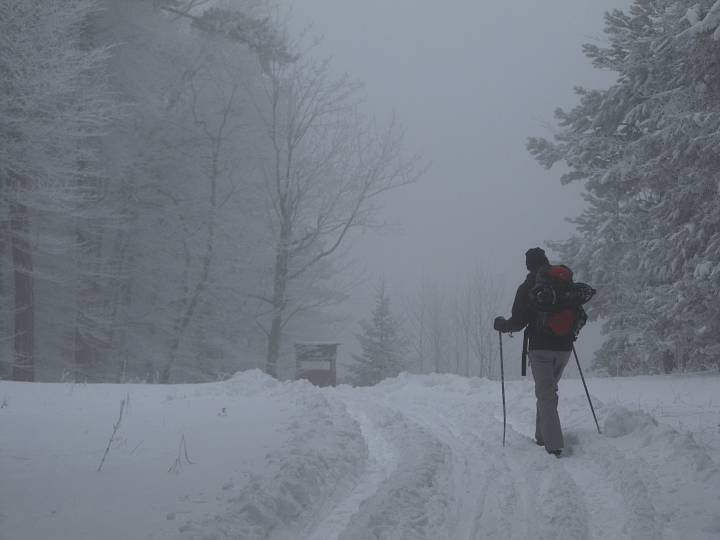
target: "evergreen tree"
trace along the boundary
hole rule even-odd
[[[0,377],[7,373],[15,380],[32,381],[36,379],[39,329],[49,327],[45,334],[50,335],[66,321],[69,301],[61,296],[67,290],[72,291],[77,276],[87,292],[91,264],[76,263],[74,256],[62,257],[84,251],[75,244],[92,243],[86,233],[108,220],[100,192],[105,187],[101,178],[104,172],[97,152],[98,142],[111,122],[117,117],[118,109],[106,83],[107,48],[93,46],[89,34],[90,22],[100,9],[94,0],[55,0],[43,2],[10,0],[0,3],[0,223],[0,253],[3,257],[0,280],[13,299],[3,298],[6,311],[0,315],[3,348],[12,343],[13,351],[3,350],[3,358],[13,358],[11,369],[0,369]],[[61,309],[44,325],[44,317],[55,305]],[[85,330],[103,325],[88,323],[75,327],[85,335]],[[83,306],[79,311],[88,319],[92,314]]]
[[[371,321],[360,322],[364,333],[355,335],[362,346],[362,355],[352,355],[356,363],[349,368],[351,373],[350,379],[353,384],[363,386],[376,384],[386,378],[397,376],[403,369],[403,357],[405,350],[405,343],[401,336],[400,325],[391,313],[390,300],[386,293],[385,282],[381,280],[376,296],[375,308],[373,309]]]
[[[617,72],[617,82],[606,90],[576,89],[581,102],[570,111],[558,109],[555,115],[560,128],[552,141],[531,137],[527,148],[547,169],[562,160],[570,167],[561,182],[585,181],[587,208],[575,221],[578,234],[569,241],[551,244],[577,272],[601,291],[592,305],[591,316],[604,319],[607,340],[596,356],[596,367],[612,374],[660,371],[664,352],[691,359],[689,368],[700,369],[719,364],[720,352],[720,306],[715,300],[720,282],[720,212],[717,205],[720,176],[720,73],[718,33],[720,2],[687,0],[635,0],[627,13],[617,10],[605,16],[609,46],[585,45],[584,51],[595,67]]]

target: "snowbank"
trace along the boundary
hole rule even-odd
[[[339,403],[328,401],[322,391],[304,382],[279,382],[257,371],[239,374],[223,383],[173,386],[131,385],[33,384],[0,382],[0,401],[7,403],[0,411],[0,469],[4,474],[0,489],[0,538],[7,540],[87,539],[122,540],[129,538],[261,538],[319,506],[325,498],[330,497],[362,469],[367,450],[358,427]],[[96,470],[117,420],[122,399],[128,402],[121,423],[101,473]]]
[[[609,437],[622,437],[642,428],[653,427],[657,426],[658,422],[650,415],[642,411],[630,411],[624,407],[614,406],[606,410],[603,431],[604,434]]]
[[[367,454],[367,448],[356,423],[338,403],[332,403],[323,397],[318,390],[302,383],[297,383],[296,389],[301,391],[295,405],[300,405],[306,418],[296,417],[288,427],[289,436],[279,448],[267,453],[264,471],[251,473],[239,486],[232,485],[228,489],[227,503],[224,510],[197,523],[189,521],[180,528],[180,540],[212,540],[229,539],[260,540],[275,535],[288,534],[305,523],[317,518],[317,512],[327,500],[341,496],[351,485],[352,481],[362,470]]]

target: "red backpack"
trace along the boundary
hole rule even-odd
[[[530,292],[530,304],[537,313],[536,323],[539,331],[548,335],[559,337],[571,336],[575,339],[587,320],[587,316],[582,308],[583,304],[589,301],[596,292],[593,288],[586,284],[573,282],[573,273],[567,266],[561,265],[542,266],[535,274],[535,284]]]

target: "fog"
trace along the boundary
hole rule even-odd
[[[450,3],[406,0],[353,2],[346,0],[309,0],[292,6],[292,19],[299,29],[312,25],[309,32],[324,37],[315,54],[332,57],[336,69],[346,71],[364,82],[367,112],[381,119],[394,112],[406,128],[407,148],[422,154],[432,165],[419,184],[389,193],[383,201],[383,218],[396,227],[368,231],[354,246],[354,255],[361,260],[369,277],[368,287],[355,290],[354,301],[359,316],[369,311],[373,277],[384,275],[394,296],[407,295],[423,279],[448,284],[460,278],[476,265],[499,277],[507,291],[507,313],[512,302],[512,291],[525,278],[524,251],[547,241],[566,239],[574,230],[566,220],[582,212],[581,185],[561,186],[559,169],[545,171],[524,148],[528,136],[549,136],[555,108],[575,105],[574,86],[603,87],[613,82],[612,75],[593,68],[582,52],[582,43],[603,41],[603,13],[616,8],[627,8],[628,2],[620,0],[563,0],[547,3],[524,0],[510,4],[456,0]],[[597,329],[587,328],[583,335],[586,357],[599,342]]]
[[[289,540],[603,538],[720,539],[720,302],[720,0],[634,0],[631,12],[606,19],[610,41],[605,41],[603,13],[632,5],[629,0],[482,1],[371,0],[0,0],[0,388],[0,540],[244,539]],[[525,251],[539,245],[548,249],[549,261],[575,269],[574,280],[535,251],[514,318],[508,321],[516,289],[526,277]],[[520,378],[522,333],[526,327],[531,351],[528,377]],[[613,72],[597,71],[581,51],[584,42],[597,65],[611,65]],[[527,139],[541,162],[567,165],[545,171],[526,149]],[[584,214],[579,242],[571,219]],[[570,111],[557,126],[553,114],[557,107]],[[561,175],[586,181],[562,187]]]
[[[544,170],[524,148],[529,136],[553,136],[555,107],[575,107],[575,85],[596,89],[615,84],[612,74],[594,69],[582,52],[583,42],[605,45],[603,13],[626,5],[627,0],[489,5],[465,0],[448,4],[403,1],[353,3],[342,0],[191,0],[187,3],[105,2],[97,14],[84,2],[76,10],[59,3],[54,8],[68,17],[33,2],[16,0],[32,31],[0,18],[0,35],[31,35],[38,43],[23,42],[27,56],[14,54],[13,90],[0,105],[19,131],[1,130],[17,170],[25,171],[27,209],[6,204],[13,241],[30,244],[13,252],[4,276],[12,300],[0,323],[24,339],[4,340],[5,356],[0,355],[0,379],[187,382],[211,381],[254,366],[282,379],[296,377],[296,343],[341,343],[341,364],[349,365],[362,343],[360,322],[371,317],[379,276],[383,276],[398,327],[404,370],[499,376],[493,316],[509,314],[515,288],[526,277],[524,251],[574,234],[569,219],[583,212],[582,185],[561,186],[561,170]],[[592,279],[578,271],[574,277],[609,292],[615,287],[601,276],[614,275],[618,264],[609,257],[589,261],[549,253],[551,262],[594,271]],[[587,365],[600,342],[597,326],[583,329],[580,350]],[[612,320],[613,313],[600,304],[613,296],[602,292],[591,306]],[[79,186],[87,163],[92,163],[93,186]],[[708,274],[714,260],[684,274]],[[88,32],[77,22],[92,19]]]

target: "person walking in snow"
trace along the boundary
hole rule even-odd
[[[531,368],[535,383],[535,393],[537,400],[535,442],[539,445],[545,447],[546,451],[559,457],[564,447],[563,435],[557,408],[558,402],[558,383],[570,358],[576,332],[559,336],[545,331],[540,323],[541,315],[531,304],[531,293],[536,284],[538,271],[550,265],[545,253],[541,248],[537,247],[528,250],[525,255],[528,274],[526,279],[518,288],[512,308],[512,318],[497,317],[494,322],[494,330],[505,333],[517,332],[525,328]]]

